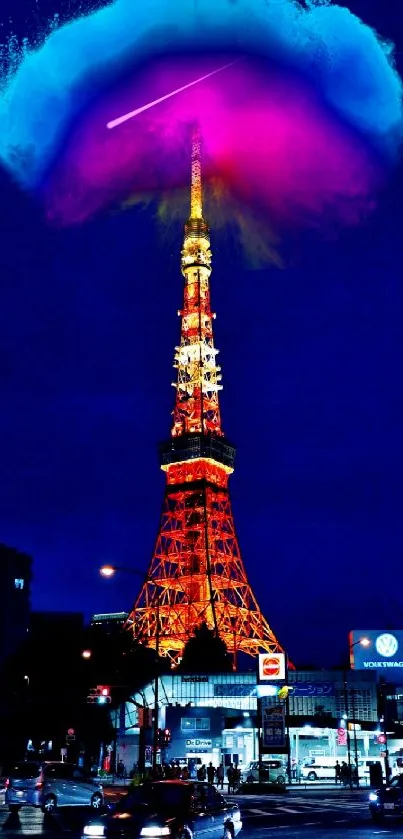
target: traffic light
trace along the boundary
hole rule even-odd
[[[87,698],[87,704],[111,704],[110,686],[104,686],[100,685],[95,688],[91,689]]]
[[[161,748],[165,748],[166,747],[170,744],[171,740],[171,731],[168,729],[158,729],[158,744]]]

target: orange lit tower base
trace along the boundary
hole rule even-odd
[[[177,369],[176,394],[171,439],[161,447],[161,468],[165,471],[167,483],[159,532],[146,580],[129,617],[135,635],[177,664],[185,644],[203,622],[216,631],[236,660],[238,650],[254,656],[259,652],[280,652],[281,648],[259,608],[246,576],[235,530],[228,490],[228,477],[233,472],[235,451],[225,438],[221,426],[218,395],[221,377],[216,361],[218,351],[214,346],[210,300],[211,257],[209,231],[202,214],[201,160],[199,135],[194,129],[192,148],[191,211],[185,230],[181,267],[185,282],[180,344],[176,349],[174,365]]]

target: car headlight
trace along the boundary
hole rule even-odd
[[[105,825],[101,824],[91,824],[85,826],[83,830],[83,835],[91,837],[103,837],[105,834]]]
[[[140,836],[147,837],[159,837],[166,836],[170,835],[170,828],[166,826],[161,827],[155,826],[150,826],[141,828]]]
[[[371,792],[369,795],[369,800],[373,802],[378,801],[378,795],[375,793]]]

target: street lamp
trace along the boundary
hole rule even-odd
[[[90,659],[92,655],[92,651],[88,649],[86,649],[82,651],[81,655],[83,659],[88,660]]]
[[[344,716],[346,720],[348,757],[348,761],[350,780],[350,786],[352,789],[351,764],[351,758],[350,737],[348,725],[349,707],[347,679],[347,675],[345,671],[344,676],[344,694],[345,712]],[[359,787],[358,756],[358,749],[356,725],[355,714],[355,689],[353,686],[352,691],[352,718],[354,746],[354,754],[356,773],[356,782],[357,790]],[[359,645],[365,648],[371,645],[371,640],[364,636],[349,644],[350,662],[350,668],[353,661],[353,656],[352,652],[355,646]]]
[[[154,682],[154,706],[153,733],[153,755],[152,766],[154,776],[156,775],[158,740],[158,720],[159,698],[159,675],[157,663],[158,664],[160,636],[160,592],[157,590],[150,605],[156,605],[156,644],[155,648],[156,654],[156,664]],[[120,572],[137,575],[144,576],[144,571],[133,566],[129,567],[122,567],[106,564],[99,569],[100,574],[104,577],[108,579],[112,578],[116,572]]]
[[[117,570],[118,570],[115,566],[109,565],[103,565],[99,570],[99,572],[103,577],[108,578],[113,577]]]

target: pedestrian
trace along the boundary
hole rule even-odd
[[[345,787],[348,786],[350,779],[350,771],[349,767],[345,761],[342,761],[340,773],[341,784]]]
[[[117,777],[121,779],[125,778],[126,777],[126,773],[125,766],[121,758],[118,762],[117,767]]]
[[[207,779],[209,784],[214,784],[215,772],[216,771],[214,766],[213,766],[212,762],[210,762],[207,768]]]
[[[234,780],[234,768],[232,762],[228,767],[227,771],[228,791],[228,795],[233,790]]]
[[[217,769],[217,786],[220,786],[221,789],[223,789],[224,783],[224,767],[222,763],[221,762]]]
[[[239,767],[235,766],[233,770],[233,791],[234,793],[238,791],[240,783],[241,777],[241,772]]]
[[[335,781],[336,785],[340,784],[341,782],[341,767],[338,760],[336,760],[335,769]]]
[[[204,764],[202,764],[197,771],[197,777],[199,781],[205,781],[206,779],[206,768]]]

